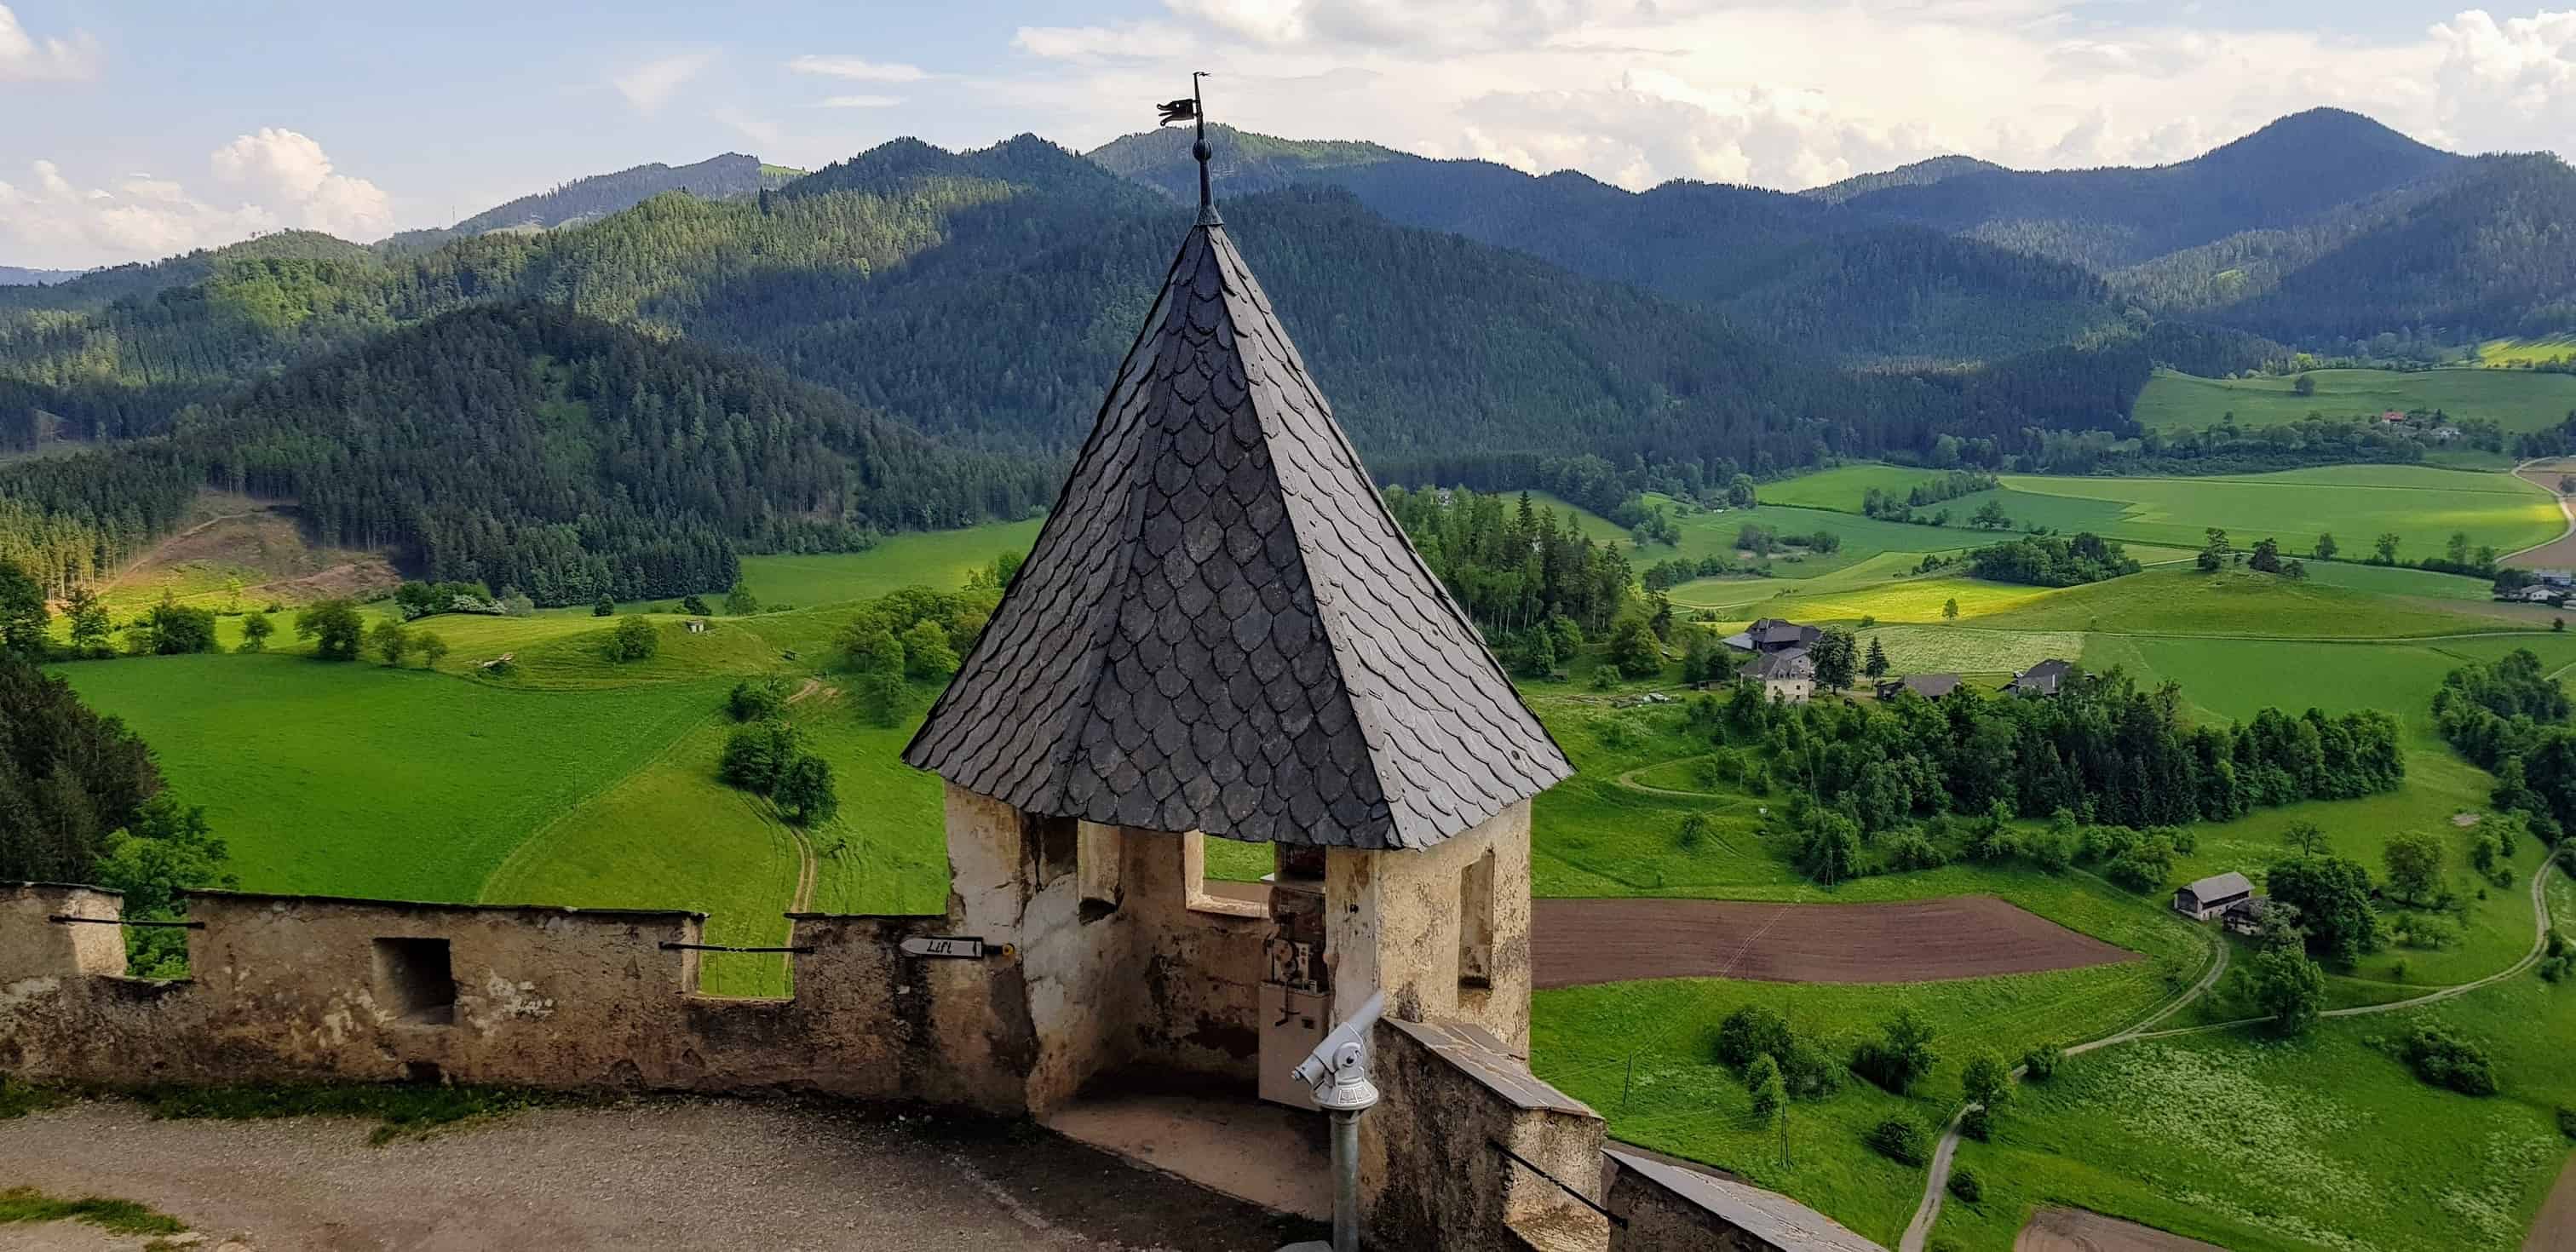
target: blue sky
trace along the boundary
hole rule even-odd
[[[2328,103],[2359,109],[2424,140],[2463,150],[2576,148],[2576,12],[2293,0],[2256,5],[2034,0],[1412,0],[1128,0],[1079,5],[1020,3],[622,6],[612,15],[463,1],[432,6],[0,0],[0,247],[0,264],[76,267],[153,256],[287,225],[362,237],[440,223],[561,180],[653,160],[687,162],[730,149],[811,167],[906,133],[956,148],[1031,130],[1081,148],[1146,125],[1149,102],[1181,92],[1190,68],[1211,69],[1212,112],[1249,128],[1299,137],[1367,137],[1432,155],[1487,158],[1534,170],[1574,168],[1635,188],[1678,176],[1793,188],[1954,150],[2030,167],[2179,160],[2296,109]]]

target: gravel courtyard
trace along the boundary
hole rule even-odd
[[[144,1203],[189,1224],[210,1246],[234,1238],[258,1252],[399,1252],[504,1248],[661,1248],[680,1249],[1057,1252],[1127,1249],[1185,1252],[1269,1252],[1312,1228],[1022,1125],[778,1103],[654,1099],[608,1108],[543,1110],[375,1148],[365,1143],[371,1126],[354,1120],[158,1121],[123,1101],[89,1102],[0,1122],[0,1186],[31,1186],[56,1197],[95,1195]],[[134,1247],[84,1228],[0,1226],[0,1249]]]

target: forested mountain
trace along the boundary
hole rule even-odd
[[[732,582],[737,552],[840,550],[864,545],[879,530],[952,526],[1041,508],[1051,488],[1052,470],[1034,457],[951,452],[828,391],[690,344],[663,342],[546,305],[514,304],[453,312],[256,383],[217,404],[186,412],[168,439],[0,468],[0,551],[60,586],[86,579],[170,526],[202,486],[294,500],[322,543],[394,549],[424,576],[515,588],[546,604],[676,595]]]
[[[1842,209],[1829,198],[1678,181],[1634,194],[1571,171],[1538,177],[1483,161],[1436,161],[1370,145],[1288,142],[1215,125],[1208,132],[1220,186],[1326,184],[1347,188],[1372,210],[1396,222],[1459,234],[1532,255],[1580,274],[1617,281],[1712,308],[1801,350],[1851,362],[1988,360],[2068,342],[2121,322],[2107,286],[2079,267]],[[1091,153],[1093,160],[1180,200],[1194,200],[1197,183],[1188,130],[1175,128],[1124,137]]]
[[[2046,171],[1982,170],[1915,184],[1890,186],[1848,198],[1849,207],[2107,271],[2247,231],[2295,227],[2343,206],[2425,178],[2464,159],[2414,141],[2358,114],[2318,108],[2283,119],[2196,158],[2160,167]]]
[[[0,265],[0,286],[11,286],[60,283],[80,276],[85,271],[36,269]]]
[[[520,197],[469,217],[448,228],[400,232],[380,245],[388,253],[401,254],[427,249],[448,240],[497,230],[544,229],[605,217],[667,192],[682,191],[707,199],[743,198],[784,185],[798,172],[763,165],[756,157],[728,152],[693,164],[675,167],[656,162],[575,180],[545,192]]]
[[[98,310],[120,300],[147,301],[165,290],[205,281],[224,261],[325,260],[355,265],[372,263],[373,254],[365,247],[320,232],[291,230],[274,232],[216,249],[201,249],[155,262],[135,263],[94,270],[69,281],[41,287],[23,286],[0,287],[0,315],[15,310]]]
[[[1910,163],[1885,171],[1866,173],[1800,192],[1801,196],[1838,204],[1870,192],[1892,187],[1926,185],[1963,174],[1983,172],[2005,172],[2007,168],[1988,161],[1962,155],[1947,155]]]
[[[2284,275],[2270,291],[2218,312],[2218,316],[2283,337],[2360,339],[2393,327],[2443,327],[2455,343],[2511,334],[2547,335],[2576,330],[2576,171],[2552,154],[2483,157],[2434,193],[2398,206],[2307,264]]]

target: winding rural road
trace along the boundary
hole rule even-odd
[[[2558,493],[2551,485],[2528,478],[2523,479],[2550,492],[2567,522],[2567,528],[2559,537],[2507,553],[2497,558],[2499,562],[2509,561],[2516,557],[2576,539],[2576,501]],[[2522,478],[2524,470],[2543,461],[2562,460],[2566,458],[2537,458],[2517,463],[2509,473]]]
[[[2534,939],[2531,949],[2515,964],[2488,976],[2401,1001],[2326,1011],[2321,1017],[2340,1018],[2376,1015],[2435,1004],[2510,979],[2532,968],[2542,959],[2551,924],[2545,888],[2556,858],[2544,858],[2532,878],[2530,891],[2534,913]],[[2069,1057],[2122,1043],[2208,1033],[2258,1024],[2269,1019],[2253,1018],[2166,1030],[2151,1029],[2208,992],[2227,968],[2227,943],[2213,932],[2217,956],[2200,981],[2157,1012],[2118,1033],[2067,1048]],[[1930,1166],[1922,1200],[1899,1245],[1899,1252],[1923,1252],[1929,1234],[1940,1213],[1958,1142],[1960,1121],[1968,1110],[1964,1106],[1946,1127]],[[2011,1075],[2016,1082],[2024,1076],[2023,1068],[2017,1066]]]

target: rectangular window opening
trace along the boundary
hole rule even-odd
[[[452,1025],[457,994],[451,967],[449,940],[429,938],[377,938],[373,945],[373,991],[378,1004],[393,1012],[400,1023],[414,1025]]]
[[[1027,857],[1034,870],[1034,884],[1041,889],[1076,871],[1079,863],[1080,823],[1078,819],[1031,814],[1024,816],[1024,833]]]
[[[1462,989],[1487,989],[1491,988],[1494,938],[1494,884],[1496,853],[1490,848],[1461,870],[1460,891],[1458,981]]]

